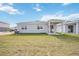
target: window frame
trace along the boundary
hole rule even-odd
[[[43,26],[37,26],[38,31],[39,30],[42,30],[43,28]]]

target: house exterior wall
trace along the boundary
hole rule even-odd
[[[76,23],[70,22],[69,23],[67,22],[54,23],[49,21],[50,22],[43,22],[37,21],[39,22],[25,22],[17,23],[17,27],[16,28],[18,32],[19,30],[19,33],[43,33],[52,34],[56,32],[59,32],[68,33],[69,29],[68,28],[69,25],[73,25],[73,31],[74,29],[73,33],[75,34],[79,34],[79,22],[74,22]],[[43,27],[43,29],[39,29],[38,31],[37,27],[39,26]],[[53,25],[54,28],[52,29],[50,27],[50,25]],[[21,29],[24,28],[27,27],[27,29]],[[51,32],[51,30],[52,30],[54,32]]]
[[[63,27],[62,23],[60,23],[56,25],[56,32],[62,32],[63,31]]]
[[[9,24],[4,23],[0,23],[0,27],[9,27]]]
[[[79,34],[79,22],[76,22],[76,34]]]
[[[4,32],[9,30],[10,26],[9,28],[9,24],[2,22],[0,22],[0,32]]]
[[[79,33],[79,21],[78,23],[78,35]]]
[[[31,22],[29,23],[25,22],[27,23],[22,23],[17,25],[17,29],[18,27],[17,31],[19,31],[19,33],[48,33],[48,27],[47,23],[43,22]],[[38,29],[38,26],[44,28],[42,29]],[[28,28],[26,29],[21,29],[25,27],[26,27]]]
[[[67,33],[66,29],[67,31],[67,26],[64,22],[62,25],[63,30],[62,28],[62,32],[64,33]]]
[[[73,28],[75,35],[76,33],[76,24],[72,26],[74,26],[74,28]]]

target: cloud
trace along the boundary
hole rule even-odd
[[[55,13],[56,14],[52,14],[50,15],[51,14],[45,15],[43,15],[41,19],[41,21],[47,21],[51,19],[64,19],[65,18],[63,14],[65,12],[62,10]]]
[[[21,14],[21,12],[17,9],[11,6],[14,4],[5,4],[1,3],[0,6],[0,12],[5,12],[12,15],[17,14]]]
[[[34,8],[33,6],[33,9],[39,12],[39,11],[43,11],[42,10],[39,4],[36,4]]]
[[[71,4],[72,3],[62,3],[63,7],[64,6]]]
[[[13,3],[8,3],[8,5],[13,6]]]
[[[65,16],[61,14],[57,15],[44,15],[41,19],[41,21],[47,21],[51,19],[55,19],[68,20],[79,20],[79,13],[76,13],[72,14]]]
[[[59,14],[61,15],[44,15],[41,19],[41,21],[47,21],[51,19],[63,19],[63,15]]]
[[[76,14],[71,14],[66,18],[73,20],[77,20],[78,19],[79,21],[79,13],[74,13]]]

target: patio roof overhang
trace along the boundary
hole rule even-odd
[[[49,20],[50,23],[56,24],[64,22],[64,20],[54,19]]]
[[[66,22],[65,23],[65,24],[70,25],[76,24],[76,22],[68,21]]]

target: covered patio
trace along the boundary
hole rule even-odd
[[[62,20],[55,19],[48,21],[49,27],[48,35],[49,34],[56,34],[57,30],[56,32],[57,28],[57,24],[62,23],[64,21]]]
[[[65,21],[63,25],[64,31],[62,32],[67,33],[79,34],[79,23],[75,21],[67,21],[66,23]]]

